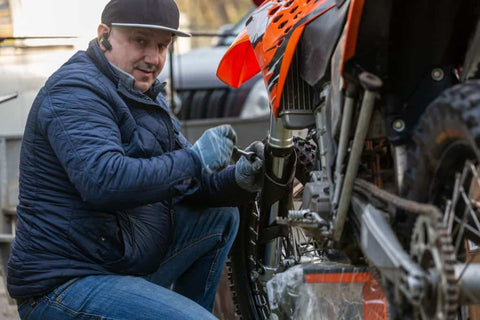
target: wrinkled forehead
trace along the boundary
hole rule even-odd
[[[140,36],[147,39],[158,42],[165,43],[170,43],[172,39],[172,33],[168,31],[156,29],[139,27],[111,26],[111,36],[116,34],[125,36],[129,37],[136,36]]]

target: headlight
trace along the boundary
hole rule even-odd
[[[259,79],[253,86],[248,95],[246,99],[241,113],[239,118],[252,118],[261,116],[269,114],[269,102],[268,95],[263,79]]]

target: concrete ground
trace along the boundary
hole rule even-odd
[[[0,276],[0,320],[19,320],[19,317],[17,311],[16,306],[13,301],[9,301],[7,297],[6,288],[3,279],[4,278]]]

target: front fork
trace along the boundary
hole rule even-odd
[[[277,217],[287,217],[292,203],[292,187],[295,171],[296,157],[293,144],[293,134],[291,130],[285,128],[281,119],[275,119],[272,113],[268,138],[265,148],[265,180],[260,202],[260,221],[259,240],[260,248],[259,256],[263,258],[261,262],[264,270],[262,277],[267,282],[281,266],[282,244],[283,239],[288,237],[288,227],[277,225],[276,222]]]

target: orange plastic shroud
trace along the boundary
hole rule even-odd
[[[336,0],[270,0],[264,2],[251,16],[248,20],[246,29],[240,33],[234,42],[225,54],[217,69],[217,76],[228,85],[237,88],[261,71],[269,94],[270,103],[275,117],[277,117],[281,96],[287,75],[294,53],[305,27],[308,23],[322,15],[336,6]],[[343,65],[355,55],[359,27],[365,0],[351,0],[346,26],[346,35],[341,68],[343,74]]]
[[[237,88],[256,74],[261,70],[269,93],[270,104],[276,118],[281,96],[289,68],[297,45],[306,25],[310,22],[336,6],[336,0],[271,0],[265,2],[253,13],[247,22],[246,31],[240,33],[221,61],[216,75],[227,84]]]

